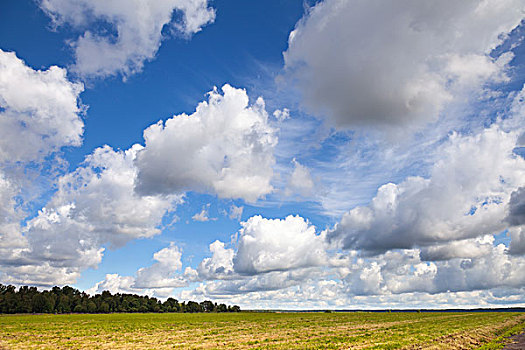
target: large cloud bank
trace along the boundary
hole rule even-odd
[[[505,219],[507,207],[512,192],[522,186],[525,178],[525,160],[513,154],[518,135],[514,132],[505,132],[494,126],[477,135],[469,136],[452,135],[441,151],[442,157],[432,169],[430,178],[411,177],[399,184],[392,183],[381,186],[370,205],[356,207],[343,216],[341,222],[330,235],[335,240],[341,240],[344,248],[383,251],[395,248],[409,248],[470,238],[502,231],[506,226]]]
[[[192,190],[228,198],[241,198],[251,202],[271,192],[274,160],[273,149],[277,141],[274,128],[270,127],[262,98],[250,105],[245,91],[225,84],[222,95],[216,90],[210,91],[208,101],[200,103],[193,115],[179,115],[151,126],[144,132],[145,146],[136,144],[124,151],[105,146],[95,149],[74,171],[66,172],[61,168],[49,173],[32,175],[36,163],[49,167],[46,157],[52,157],[51,163],[61,159],[58,152],[62,146],[75,146],[81,143],[83,125],[78,97],[83,85],[68,82],[65,69],[53,67],[46,71],[36,71],[27,66],[13,54],[2,51],[0,57],[0,100],[2,108],[0,120],[5,127],[3,131],[11,138],[0,140],[0,169],[0,272],[2,281],[9,283],[45,285],[74,283],[85,269],[98,267],[107,246],[117,249],[132,240],[151,237],[162,233],[163,218],[172,213],[183,200],[184,192]],[[136,280],[118,280],[137,290],[155,286],[158,293],[165,293],[187,282],[170,274],[180,267],[180,252],[173,247],[155,254],[157,263],[138,272]],[[55,188],[46,204],[33,216],[24,210],[35,201],[41,201],[36,194],[29,197],[25,193],[37,187],[30,175]],[[49,193],[40,187],[41,194]],[[24,138],[15,137],[20,132]],[[157,182],[160,175],[163,182]]]
[[[269,218],[255,215],[242,222],[240,230],[232,235],[230,243],[218,241],[209,244],[210,256],[203,259],[196,269],[188,267],[171,280],[199,284],[194,288],[186,288],[178,294],[179,298],[226,300],[253,307],[352,307],[357,308],[380,307],[424,307],[491,306],[523,303],[525,278],[522,272],[525,267],[524,245],[523,196],[525,161],[516,151],[523,129],[523,91],[512,95],[507,115],[482,130],[463,133],[452,133],[435,151],[435,161],[427,176],[410,176],[398,183],[389,183],[381,186],[368,204],[357,206],[346,213],[338,223],[330,228],[321,231],[303,217]],[[109,275],[105,284],[117,277]],[[130,278],[117,276],[123,280]]]
[[[289,46],[284,55],[286,70],[302,92],[305,104],[314,112],[326,114],[335,125],[340,127],[371,126],[396,127],[400,125],[417,124],[435,120],[443,106],[462,91],[482,86],[485,82],[506,80],[505,69],[512,56],[511,52],[503,52],[496,56],[489,55],[523,19],[524,3],[518,0],[499,1],[495,0],[479,1],[473,0],[457,2],[404,0],[395,2],[327,0],[315,5],[296,26],[289,39]]]

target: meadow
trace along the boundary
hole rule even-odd
[[[240,312],[236,313],[201,313],[191,314],[169,313],[100,314],[34,315],[0,315],[0,349],[204,349],[222,348],[235,349],[437,349],[499,349],[498,341],[512,333],[521,332],[525,326],[525,313],[496,312],[388,313],[356,312],[344,313],[272,313]]]

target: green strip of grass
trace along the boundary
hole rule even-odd
[[[521,323],[513,326],[507,329],[502,329],[496,332],[498,336],[490,342],[478,348],[478,350],[489,350],[502,349],[508,342],[508,338],[514,335],[519,334],[525,331],[525,322]]]

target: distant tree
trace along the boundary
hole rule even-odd
[[[222,303],[217,306],[217,311],[220,312],[228,312],[228,309],[226,305]]]
[[[230,306],[214,303],[208,300],[199,303],[192,301],[179,303],[175,298],[169,298],[163,302],[154,297],[142,296],[131,294],[118,294],[112,295],[108,290],[92,296],[68,286],[61,288],[56,286],[48,290],[39,292],[36,287],[21,286],[18,290],[13,286],[0,284],[0,313],[68,313],[72,312],[79,313],[138,312],[240,312],[239,306]]]
[[[215,304],[212,302],[208,300],[200,303],[201,307],[204,312],[214,312],[215,310]]]
[[[96,313],[97,311],[97,307],[94,301],[93,300],[89,300],[87,304],[87,310],[85,310],[89,313]]]
[[[193,301],[188,301],[185,312],[193,313],[197,312],[201,312],[203,311],[201,305]]]
[[[70,299],[68,295],[64,294],[60,294],[57,301],[56,305],[55,310],[58,313],[67,313],[71,312]]]
[[[166,312],[180,312],[181,309],[180,305],[176,299],[170,297],[163,303],[163,307]]]
[[[235,305],[234,304],[231,308],[231,312],[240,312],[241,310],[239,306]]]
[[[51,313],[53,310],[53,303],[51,299],[44,294],[42,293],[38,293],[33,295],[32,300],[32,312],[37,313]]]
[[[81,304],[78,304],[74,307],[73,312],[78,313],[85,313],[87,311],[85,306]]]
[[[109,304],[104,301],[104,302],[101,303],[98,311],[101,313],[109,313],[110,311],[110,309]]]

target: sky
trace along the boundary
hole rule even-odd
[[[376,0],[228,0],[1,0],[0,5],[0,283],[46,287],[70,285],[92,294],[105,290],[198,301],[209,300],[239,305],[245,309],[368,309],[504,307],[525,306],[525,4],[520,0],[400,0],[392,3]]]

